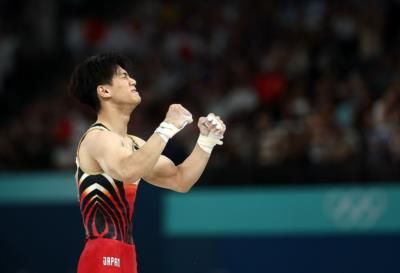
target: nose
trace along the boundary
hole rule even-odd
[[[129,79],[129,84],[132,85],[136,85],[136,80],[132,78]]]

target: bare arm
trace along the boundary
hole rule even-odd
[[[148,174],[153,169],[166,145],[168,139],[181,129],[188,123],[192,122],[191,114],[184,108],[180,105],[171,105],[166,116],[165,122],[158,127],[156,131],[140,149],[135,151],[121,144],[122,137],[115,133],[107,131],[94,131],[89,133],[83,143],[85,147],[82,147],[91,159],[97,162],[101,169],[116,179],[126,182],[134,182]]]
[[[140,150],[134,152],[133,150],[121,145],[121,138],[114,133],[107,131],[93,131],[86,136],[85,143],[85,147],[83,147],[90,157],[95,160],[103,171],[116,179],[126,182],[134,182],[136,181],[148,173],[153,168],[166,145],[166,142],[161,137],[161,136],[155,133],[149,138],[145,145],[142,146]]]
[[[191,154],[180,165],[176,166],[170,159],[165,156],[161,155],[159,159],[150,173],[144,177],[145,180],[154,185],[164,188],[179,192],[188,192],[191,188],[198,180],[203,172],[211,155],[203,151],[197,144]]]
[[[179,192],[188,192],[191,188],[198,180],[203,172],[207,164],[211,154],[211,151],[206,151],[197,143],[191,154],[180,165],[176,166],[171,160],[164,156],[161,156],[150,173],[144,177],[145,180],[154,185],[164,188],[170,189]],[[219,123],[219,129],[216,129],[217,125],[207,121],[205,117],[199,119],[198,127],[199,126],[202,136],[207,135],[211,132],[215,133],[218,132],[222,137],[226,128],[222,121],[218,117]],[[143,140],[137,139],[143,145]]]

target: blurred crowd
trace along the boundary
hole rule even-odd
[[[70,73],[75,65],[89,55],[110,50],[123,53],[132,60],[132,75],[136,80],[143,101],[131,118],[130,131],[147,139],[163,118],[170,103],[181,103],[191,111],[195,117],[213,112],[221,116],[228,126],[223,148],[218,148],[210,164],[214,167],[223,168],[249,167],[270,168],[289,165],[312,166],[343,164],[361,166],[361,171],[377,167],[397,166],[400,160],[400,94],[399,53],[400,5],[399,1],[359,0],[337,1],[330,0],[216,1],[119,1],[100,5],[95,1],[20,1],[0,2],[0,104],[2,108],[0,135],[0,169],[36,169],[73,168],[75,148],[81,134],[94,120],[92,115],[68,97],[67,86]],[[197,138],[197,129],[194,124],[177,135],[166,151],[178,162],[191,150]]]

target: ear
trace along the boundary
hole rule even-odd
[[[103,98],[107,98],[111,97],[111,93],[109,89],[104,85],[101,85],[97,86],[97,93],[99,97]]]

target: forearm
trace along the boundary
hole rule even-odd
[[[186,160],[176,167],[178,168],[177,176],[178,180],[177,181],[178,186],[183,192],[187,192],[198,180],[202,174],[210,158],[210,154],[201,149],[197,143],[192,152],[186,159]]]
[[[158,134],[154,133],[148,140],[145,144],[140,147],[140,149],[132,153],[123,163],[124,168],[122,168],[126,170],[126,177],[128,177],[130,181],[135,181],[141,178],[147,174],[153,169],[166,145],[166,141]]]
[[[202,174],[209,160],[212,151],[215,145],[221,145],[223,144],[221,140],[225,131],[225,124],[217,117],[210,115],[210,120],[205,117],[200,117],[198,124],[200,130],[200,134],[197,143],[192,152],[185,160],[184,162],[177,166],[171,160],[164,156],[160,156],[159,160],[156,164],[154,168],[144,179],[153,185],[179,192],[187,192],[198,180]]]
[[[221,145],[222,143],[223,133],[225,129],[225,126],[222,121],[221,121],[213,115],[210,118],[208,126],[213,126],[217,129],[216,131],[210,131],[206,132],[211,128],[199,128],[202,129],[207,129],[201,132],[197,141],[197,143],[191,154],[182,164],[178,166],[178,186],[183,192],[187,192],[198,180],[203,172],[207,164],[213,149],[215,145]],[[200,118],[199,123],[203,127],[206,118]],[[222,133],[218,134],[218,130],[221,130]],[[212,121],[214,118],[214,122]]]

